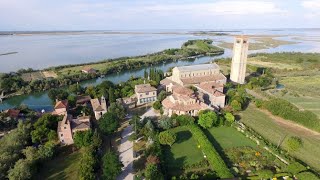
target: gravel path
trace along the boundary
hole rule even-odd
[[[120,155],[119,157],[124,166],[122,172],[117,179],[120,180],[132,180],[134,179],[133,170],[133,160],[134,162],[133,153],[133,142],[132,142],[128,140],[129,136],[133,133],[132,130],[132,126],[130,125],[124,129],[121,135],[122,136],[121,143],[119,147],[119,151]]]

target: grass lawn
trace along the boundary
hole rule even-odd
[[[297,92],[300,95],[310,96],[319,98],[320,77],[320,75],[314,75],[310,76],[305,76],[285,77],[281,77],[280,80],[280,84],[284,84],[286,88],[290,90],[291,91]]]
[[[200,149],[197,148],[197,146],[196,141],[192,138],[192,134],[189,132],[187,128],[183,127],[178,127],[171,130],[172,132],[176,133],[177,137],[177,139],[175,143],[170,147],[169,146],[165,148],[165,154],[164,154],[167,167],[170,172],[175,172],[180,170],[183,166],[190,165],[197,163],[203,160],[204,158],[202,153]]]
[[[238,131],[234,128],[232,127],[222,126],[220,127],[214,127],[210,129],[206,132],[206,134],[211,142],[216,145],[217,143],[224,149],[232,148],[236,147],[249,146],[254,148],[258,146],[253,141],[246,137],[240,132]]]
[[[286,96],[282,96],[282,98],[292,103],[301,109],[308,110],[316,114],[320,119],[320,97],[312,97],[304,96],[296,97],[288,95],[284,95]]]
[[[320,172],[320,145],[319,147],[320,142],[320,138],[315,136],[305,135],[300,132],[286,127],[282,125],[280,125],[264,113],[260,111],[251,104],[246,110],[241,113],[241,121],[253,129],[265,138],[271,142],[276,145],[281,141],[286,138],[292,136],[300,136],[303,142],[303,147],[297,151],[291,154],[300,159],[306,163],[313,167]],[[282,149],[283,148],[284,144],[281,144]]]
[[[36,179],[58,180],[62,180],[66,179],[71,180],[75,180],[79,179],[78,176],[78,171],[79,167],[78,165],[81,153],[79,152],[81,151],[71,152],[71,147],[62,147],[64,148],[60,150],[63,151],[59,153],[58,156],[51,160],[47,161],[42,169],[40,169]]]

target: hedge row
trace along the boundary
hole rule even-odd
[[[274,115],[280,116],[281,117],[285,119],[293,121],[306,127],[314,130],[320,132],[320,127],[319,118],[313,112],[307,111],[301,111],[295,106],[289,102],[285,100],[281,99],[273,99],[269,101],[265,101],[263,104],[263,108],[264,107],[268,110]]]
[[[234,177],[232,173],[229,170],[223,159],[221,158],[219,154],[215,149],[211,143],[203,132],[198,126],[194,125],[188,125],[187,127],[197,141],[203,151],[207,157],[207,159],[209,163],[216,172],[219,177],[222,178],[229,178]]]

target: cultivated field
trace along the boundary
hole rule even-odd
[[[285,122],[287,120],[277,121],[271,117],[270,114],[267,114],[261,111],[252,105],[250,105],[245,111],[241,112],[241,122],[245,123],[245,124],[253,129],[269,141],[276,145],[280,143],[282,148],[285,148],[283,142],[287,138],[291,136],[299,136],[303,141],[303,147],[296,152],[291,154],[296,157],[305,162],[319,171],[320,171],[320,150],[319,146],[320,142],[320,135],[316,135],[316,134],[301,130],[297,130],[300,129],[281,122]]]

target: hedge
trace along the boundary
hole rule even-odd
[[[212,168],[216,171],[217,175],[221,178],[229,178],[234,177],[232,173],[229,170],[223,159],[221,158],[219,154],[215,149],[211,143],[203,132],[198,126],[194,125],[190,125],[186,126],[192,134],[193,136],[197,141],[203,151],[207,157],[207,159]]]

